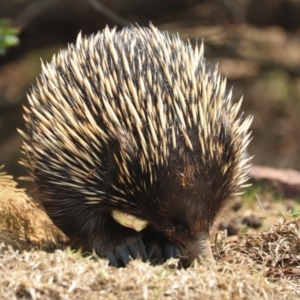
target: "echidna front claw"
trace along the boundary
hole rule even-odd
[[[171,245],[167,244],[166,246],[165,244],[164,251],[164,255],[165,259],[173,258],[173,257],[177,258],[181,256],[182,255],[180,250],[178,248],[173,245]]]
[[[160,264],[171,258],[178,258],[182,255],[180,250],[175,246],[170,243],[166,236],[161,233],[150,227],[146,227],[142,232],[143,241],[145,245],[149,261],[153,264]]]
[[[138,237],[133,240],[135,241],[127,240],[126,242],[127,248],[128,246],[129,253],[132,259],[136,259],[140,258],[144,261],[146,261],[148,258],[145,247],[140,237]]]
[[[113,252],[109,252],[107,256],[109,261],[109,264],[113,266],[118,267],[118,261],[114,253]]]
[[[171,244],[162,244],[160,245],[156,243],[147,243],[147,252],[149,259],[152,264],[157,264],[162,263],[171,258],[178,258],[182,255],[180,250],[175,246]]]
[[[115,247],[114,247],[113,251],[109,252],[107,256],[111,265],[118,267],[119,266],[125,266],[133,259],[142,259],[142,261],[146,261],[148,256],[147,256],[144,244],[138,236],[135,236],[125,239],[123,243]]]
[[[89,249],[93,249],[97,255],[101,258],[108,259],[110,265],[117,267],[123,267],[127,265],[132,259],[139,259],[146,263],[148,259],[145,246],[143,243],[141,233],[131,228],[123,226],[119,222],[115,220],[111,214],[103,215],[102,214],[101,219],[98,215],[98,220],[102,221],[98,227],[98,235],[90,237],[91,243],[83,250],[89,251]],[[77,243],[80,245],[80,239]],[[78,245],[74,244],[75,248]]]
[[[124,266],[125,266],[133,259],[141,259],[142,261],[146,261],[148,256],[147,256],[146,252],[145,247],[142,242],[142,241],[137,238],[133,241],[126,241],[120,245],[119,245],[112,250],[107,253],[107,257],[109,261],[110,265],[117,267]],[[133,240],[131,237],[130,240]]]

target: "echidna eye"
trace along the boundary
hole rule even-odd
[[[179,234],[186,233],[188,231],[187,226],[182,223],[177,223],[175,226],[176,233],[181,233]]]

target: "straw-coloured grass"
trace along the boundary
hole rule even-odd
[[[2,240],[6,244],[13,244],[18,250],[26,249],[34,244],[48,244],[51,242],[58,244],[61,240],[65,239],[62,233],[56,228],[42,209],[26,194],[25,190],[17,188],[17,183],[13,180],[12,176],[6,174],[3,170],[3,166],[0,166],[0,243]]]
[[[214,265],[204,262],[185,270],[177,268],[177,260],[171,260],[161,266],[154,266],[138,261],[132,261],[128,267],[119,269],[109,266],[106,260],[82,256],[79,252],[72,251],[68,248],[51,253],[45,245],[50,244],[54,246],[59,242],[64,241],[63,236],[54,226],[40,207],[22,190],[17,188],[11,177],[1,171],[0,178],[0,287],[1,299],[159,299],[299,299],[300,292],[300,219],[285,218],[261,232],[254,231],[243,234],[238,239],[230,240],[224,234],[215,239],[213,250],[217,263]]]

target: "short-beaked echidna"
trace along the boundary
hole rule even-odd
[[[216,67],[211,67],[203,57],[203,45],[192,47],[190,43],[182,41],[178,35],[170,36],[150,25],[148,29],[134,26],[117,31],[106,27],[103,31],[89,37],[78,36],[76,43],[61,51],[46,65],[42,64],[42,72],[37,83],[28,94],[29,105],[24,114],[27,132],[22,134],[24,139],[23,147],[34,183],[36,196],[54,223],[78,246],[90,251],[94,249],[100,257],[108,257],[112,265],[121,265],[138,256],[144,260],[158,258],[167,259],[180,251],[184,262],[190,262],[200,255],[208,258],[212,256],[209,241],[209,230],[217,214],[231,196],[237,193],[246,181],[250,158],[245,150],[251,138],[248,130],[253,116],[243,117],[238,115],[242,100],[233,104],[231,92],[225,93],[226,79],[221,76]],[[121,225],[111,216],[114,211],[126,213],[148,222],[147,228],[139,232]]]

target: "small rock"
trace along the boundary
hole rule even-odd
[[[250,216],[245,217],[242,222],[242,223],[248,225],[246,226],[252,228],[256,229],[262,226],[262,220],[261,218],[254,215],[250,215]]]
[[[240,227],[235,224],[232,222],[229,223],[225,221],[221,221],[219,225],[219,229],[222,230],[226,229],[227,231],[227,235],[230,236],[237,235],[240,231]]]
[[[242,208],[243,204],[242,198],[240,197],[238,198],[236,198],[232,206],[232,210],[236,212]]]

